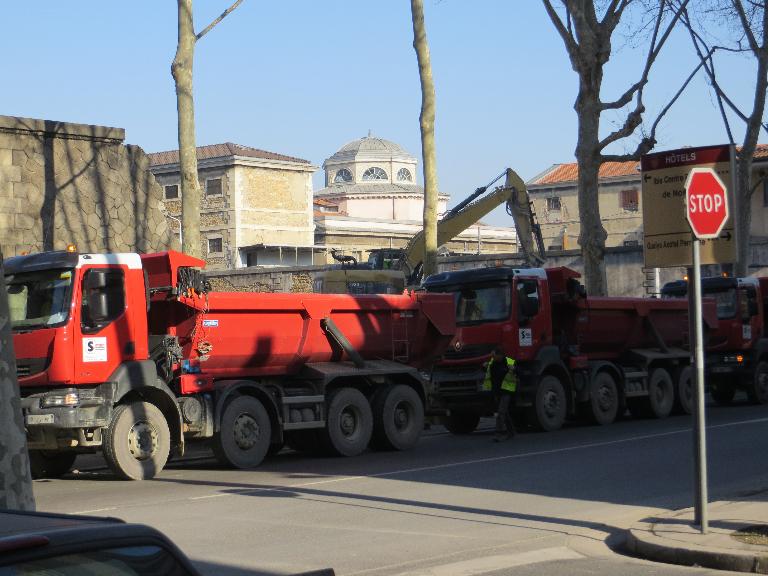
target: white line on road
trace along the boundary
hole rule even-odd
[[[284,492],[293,489],[356,480],[372,478],[379,478],[472,465],[549,455],[621,444],[682,434],[692,433],[692,428],[685,428],[671,431],[637,436],[614,440],[588,443],[581,445],[493,457],[452,462],[430,466],[411,468],[365,475],[349,476],[319,480],[280,487],[246,488],[222,494],[218,493],[213,495],[193,497],[188,500],[193,500],[242,494],[270,492]],[[740,425],[755,424],[768,422],[768,417],[708,426],[708,429],[724,428]]]
[[[119,509],[116,507],[106,507],[108,508],[104,508],[89,510],[82,511],[72,512],[72,514],[83,515],[93,514],[98,513],[112,511]]]
[[[574,560],[586,557],[566,547],[552,547],[514,554],[497,555],[484,557],[405,572],[397,576],[468,576],[508,569],[517,566],[521,566],[560,560]]]

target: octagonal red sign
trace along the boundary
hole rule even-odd
[[[729,217],[727,189],[715,171],[711,168],[693,168],[686,181],[686,216],[695,236],[701,239],[717,238]]]

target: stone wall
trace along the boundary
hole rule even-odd
[[[71,243],[75,243],[80,251],[107,252],[149,252],[179,247],[157,205],[163,192],[149,171],[149,161],[140,147],[123,144],[124,129],[4,116],[0,116],[0,246],[5,256],[64,248]]]
[[[249,268],[227,271],[212,271],[208,273],[213,289],[219,291],[303,292],[311,291],[313,279],[318,272],[328,270],[330,266],[306,266],[285,268]],[[644,272],[642,247],[614,247],[606,249],[606,259],[609,296],[646,296],[655,292],[657,281],[654,271]],[[462,256],[442,257],[438,259],[439,271],[446,271],[497,266],[523,266],[523,261],[517,253],[500,253]],[[750,275],[768,275],[768,238],[753,239]],[[578,250],[547,253],[546,267],[566,266],[583,273],[583,261]],[[686,272],[684,268],[659,269],[658,283],[659,287],[670,281],[682,279]],[[711,266],[702,271],[703,275],[715,275],[720,273],[720,267]]]

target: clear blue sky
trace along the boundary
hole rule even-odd
[[[229,141],[307,159],[318,166],[345,143],[369,133],[395,141],[420,158],[419,124],[420,94],[408,0],[247,0],[197,45],[194,69],[198,145]],[[539,0],[424,0],[437,98],[436,132],[440,189],[457,202],[510,166],[528,180],[554,163],[574,162],[576,120],[573,104],[578,84],[561,42]],[[169,67],[176,48],[176,2],[169,0],[96,1],[27,0],[3,4],[4,31],[0,38],[5,81],[0,96],[0,114],[124,127],[127,143],[138,144],[148,152],[177,148],[175,94]],[[660,127],[657,150],[727,142],[727,137],[709,87],[699,78]],[[678,32],[653,73],[646,104],[650,114],[659,110],[696,64],[686,37]],[[605,74],[604,98],[615,98],[638,76],[643,57],[630,40],[615,39],[615,55]],[[720,71],[738,103],[751,105],[753,64],[746,58],[732,58]],[[230,0],[195,0],[195,29],[199,30],[230,4]],[[510,224],[502,213],[494,213],[487,222]],[[737,142],[744,128],[734,122]],[[612,150],[633,149],[635,141]],[[604,127],[619,118],[605,116]]]

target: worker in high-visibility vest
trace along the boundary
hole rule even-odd
[[[487,366],[485,378],[483,384],[483,389],[494,393],[497,405],[496,412],[496,433],[494,437],[495,442],[506,440],[514,436],[515,428],[512,413],[515,392],[517,387],[517,378],[514,370],[515,360],[505,356],[503,349],[499,347],[494,350],[493,355]]]

